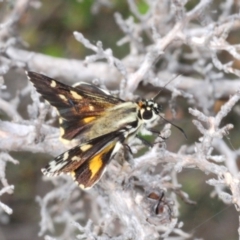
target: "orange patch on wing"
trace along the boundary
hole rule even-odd
[[[90,179],[91,179],[100,171],[104,164],[102,157],[105,154],[112,149],[114,144],[111,144],[108,146],[95,156],[93,157],[89,163],[89,169],[90,169],[92,174]],[[105,164],[106,166],[106,163]]]
[[[95,176],[97,172],[99,172],[102,166],[103,166],[103,162],[101,158],[101,153],[97,155],[90,161],[89,166],[90,171],[91,169],[91,179]]]
[[[83,119],[84,123],[88,123],[96,119],[96,117],[87,117]]]

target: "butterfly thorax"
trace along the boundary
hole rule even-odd
[[[86,139],[90,139],[116,131],[121,130],[119,129],[125,130],[125,134],[126,136],[132,133],[133,132],[137,131],[138,128],[140,123],[137,115],[138,115],[139,108],[136,102],[125,102],[116,105],[113,107],[108,109],[104,112],[104,116],[96,120],[90,131],[84,136],[84,140],[86,141]]]
[[[137,102],[126,102],[118,104],[113,107],[106,110],[103,117],[96,120],[94,125],[92,126],[90,131],[83,137],[85,141],[114,131],[118,131],[120,129],[124,132],[125,138],[125,142],[129,142],[140,131],[146,126],[147,126],[156,120],[159,116],[161,108],[157,103],[152,100],[141,100]]]

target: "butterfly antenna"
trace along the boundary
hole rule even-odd
[[[170,78],[170,82],[169,80],[162,88],[161,86],[161,90],[151,99],[155,100],[160,94],[165,87],[166,89],[166,86],[174,80],[182,74],[179,74],[177,75],[171,79]]]
[[[180,131],[181,131],[185,138],[188,139],[186,134],[183,129],[178,126],[174,124],[170,121],[166,119],[160,115],[159,114],[160,118],[161,118],[168,123],[169,123],[175,127]]]

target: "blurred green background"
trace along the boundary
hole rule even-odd
[[[126,1],[121,1],[113,0],[110,7],[101,7],[97,13],[93,14],[92,11],[94,0],[82,1],[71,0],[67,1],[52,1],[51,3],[43,2],[41,8],[36,10],[32,9],[21,22],[21,37],[28,42],[32,49],[45,54],[58,57],[81,58],[92,53],[92,52],[76,41],[73,35],[73,31],[79,31],[94,44],[100,39],[103,43],[105,48],[112,48],[116,56],[120,58],[124,57],[128,52],[128,48],[126,45],[122,47],[117,47],[116,42],[123,36],[121,31],[116,24],[113,16],[116,11],[121,13],[124,17],[128,17],[130,15]]]

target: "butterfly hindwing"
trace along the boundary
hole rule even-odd
[[[67,173],[71,174],[74,179],[78,184],[82,188],[86,189],[91,187],[99,180],[103,173],[106,167],[110,160],[113,156],[119,149],[121,145],[125,138],[124,135],[124,131],[117,132],[112,132],[108,134],[100,136],[85,143],[75,147],[63,153],[57,157],[46,166],[46,168],[42,169],[43,174],[49,176],[55,176],[61,173]]]
[[[116,153],[116,149],[117,142],[115,141],[111,141],[113,142],[108,143],[101,151],[96,154],[90,159],[86,161],[80,166],[72,172],[72,176],[77,183],[78,183],[81,188],[86,189],[92,187],[101,177],[104,172],[109,161],[113,155],[114,150]]]
[[[110,95],[105,91],[89,84],[81,84],[74,87],[69,86],[55,80],[44,75],[33,72],[26,72],[31,82],[33,83],[37,90],[43,97],[46,100],[52,105],[57,108],[60,116],[59,120],[60,126],[61,137],[65,139],[70,140],[89,130],[96,119],[102,116],[107,109],[114,106],[119,103],[123,103],[123,100],[114,97]]]

